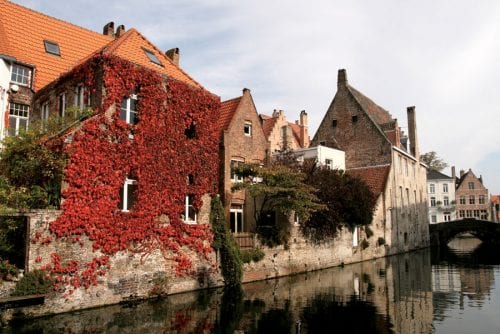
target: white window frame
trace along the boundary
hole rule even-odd
[[[123,212],[129,212],[131,207],[133,204],[132,202],[130,206],[128,202],[128,197],[129,185],[136,185],[137,183],[137,181],[133,179],[126,178],[124,182],[122,192],[123,204],[121,208],[119,209]]]
[[[26,129],[28,128],[29,124],[29,106],[24,104],[17,103],[13,103],[11,102],[9,106],[9,122],[8,133],[10,130],[10,120],[13,119],[15,120],[15,125],[14,134],[16,137],[19,133],[20,127],[20,121],[22,120],[26,120]],[[11,113],[12,110],[16,112],[17,113]],[[20,115],[20,113],[22,113],[25,115]]]
[[[242,207],[238,208],[231,208],[230,211],[230,215],[233,214],[235,215],[235,225],[234,231],[231,231],[235,234],[241,233],[243,231],[244,227],[243,228],[244,224],[243,208]],[[241,213],[241,231],[238,231],[238,223],[237,216],[238,218],[238,213]]]
[[[352,233],[353,241],[353,247],[358,247],[359,245],[359,226],[355,226]]]
[[[75,87],[74,106],[79,109],[79,110],[81,113],[84,109],[86,104],[85,101],[85,87],[81,84],[80,84]]]
[[[185,196],[184,211],[182,217],[184,223],[189,224],[197,224],[197,214],[195,210],[194,210],[194,206],[192,203],[192,197],[191,195],[187,195]],[[195,213],[194,221],[189,218],[189,208],[192,207],[194,211]]]
[[[240,183],[244,181],[244,179],[242,175],[238,174],[235,172],[233,172],[233,166],[238,166],[236,165],[241,164],[245,162],[240,160],[231,159],[230,163],[231,181],[233,183]]]
[[[449,206],[450,204],[449,198],[448,196],[444,196],[443,201],[443,205],[445,206]]]
[[[430,197],[430,206],[432,207],[436,207],[436,197],[432,196],[434,197]]]
[[[333,168],[333,160],[331,159],[325,159],[325,165],[328,169],[332,170]]]
[[[136,102],[136,107],[138,99],[137,94],[132,94],[128,97],[123,99],[125,99],[126,99],[125,119],[124,121],[128,124],[134,125],[135,124],[131,123],[131,114],[134,113],[136,118],[137,118],[137,110],[131,110],[131,100],[135,100]],[[120,106],[120,114],[123,109],[121,105]],[[122,99],[122,104],[123,102],[123,100]]]
[[[10,81],[13,83],[24,86],[29,87],[31,86],[32,69],[29,67],[20,64],[14,63],[11,66],[10,77]],[[22,69],[24,73],[19,73],[19,71],[16,72],[16,76],[20,74],[21,78],[26,78],[26,84],[22,81],[13,80],[12,75],[13,77],[14,69]],[[24,71],[28,71],[28,75],[25,75]]]
[[[449,184],[445,183],[443,185],[443,191],[444,193],[448,193],[448,185]]]
[[[243,131],[244,129],[244,135],[250,137],[252,136],[252,122],[248,121],[245,121]]]
[[[434,192],[435,194],[435,184],[431,183],[429,186],[429,193],[433,194]]]
[[[64,93],[62,93],[58,95],[58,113],[59,117],[64,117],[65,115],[66,108],[67,104],[66,99],[66,94]]]
[[[431,215],[431,223],[437,223],[437,216],[435,215]]]

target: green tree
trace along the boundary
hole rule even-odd
[[[312,166],[307,172],[307,183],[318,189],[318,197],[326,206],[325,210],[314,212],[309,220],[305,221],[301,224],[301,229],[303,234],[316,241],[321,241],[329,238],[333,238],[341,228],[346,227],[353,231],[355,226],[365,226],[371,224],[372,218],[376,203],[376,200],[369,188],[364,181],[348,174],[341,170],[333,170]]]
[[[429,168],[430,170],[434,170],[439,172],[448,167],[448,165],[443,159],[439,158],[436,152],[435,151],[431,151],[420,155],[420,160],[426,164]]]

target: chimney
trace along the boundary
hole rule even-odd
[[[456,180],[456,175],[455,166],[453,166],[451,167],[451,171],[453,182],[457,181]]]
[[[346,70],[344,69],[339,69],[338,72],[338,76],[337,85],[338,89],[341,87],[345,87],[347,84],[347,79]]]
[[[114,37],[114,22],[110,21],[112,22],[107,23],[103,28],[103,35],[107,36]]]
[[[462,178],[465,173],[464,170],[460,170],[460,178]]]
[[[302,110],[300,113],[299,123],[300,129],[300,147],[305,148],[309,147],[310,141],[308,130],[308,116],[305,110]]]
[[[166,56],[171,59],[174,64],[178,66],[179,66],[180,57],[180,53],[179,48],[173,48],[165,52]]]
[[[416,121],[415,108],[416,107],[412,106],[407,108],[408,130],[409,139],[410,143],[410,152],[419,162],[419,152],[418,141],[417,132]]]
[[[250,93],[250,89],[246,88],[243,88],[242,92],[244,93],[242,94],[249,94]]]
[[[279,114],[278,110],[276,109],[274,109],[272,114],[272,118],[274,118],[278,116]]]
[[[118,38],[124,34],[126,30],[125,31],[125,26],[123,25],[119,25],[116,30],[115,37],[116,38]]]

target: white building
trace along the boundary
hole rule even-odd
[[[429,214],[429,220],[431,224],[440,223],[455,220],[457,219],[456,214],[455,183],[454,178],[433,170],[429,170],[427,174],[427,186]]]
[[[336,169],[345,170],[345,152],[340,150],[320,145],[311,147],[308,148],[296,149],[292,152],[296,155],[298,160],[302,162],[306,160],[316,160],[319,165],[325,166],[330,169]]]

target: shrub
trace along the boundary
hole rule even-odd
[[[361,249],[363,250],[367,248],[368,246],[369,248],[369,243],[366,239],[362,239],[364,240],[361,242]]]
[[[22,296],[40,294],[45,294],[49,292],[53,286],[53,281],[47,273],[43,271],[39,270],[35,270],[27,273],[17,283],[14,292],[11,294],[14,296]]]
[[[241,258],[243,263],[258,262],[264,258],[265,254],[260,248],[253,248],[251,249],[239,251],[241,252]]]
[[[364,231],[365,229],[365,233],[368,239],[372,237],[374,233],[373,232],[369,226],[365,226]]]
[[[385,245],[386,242],[384,238],[383,237],[379,237],[377,241],[377,244],[380,246]]]
[[[0,261],[0,277],[4,280],[8,280],[6,279],[10,276],[17,276],[18,272],[19,272],[18,268],[14,265],[9,263],[8,259],[3,261]]]

